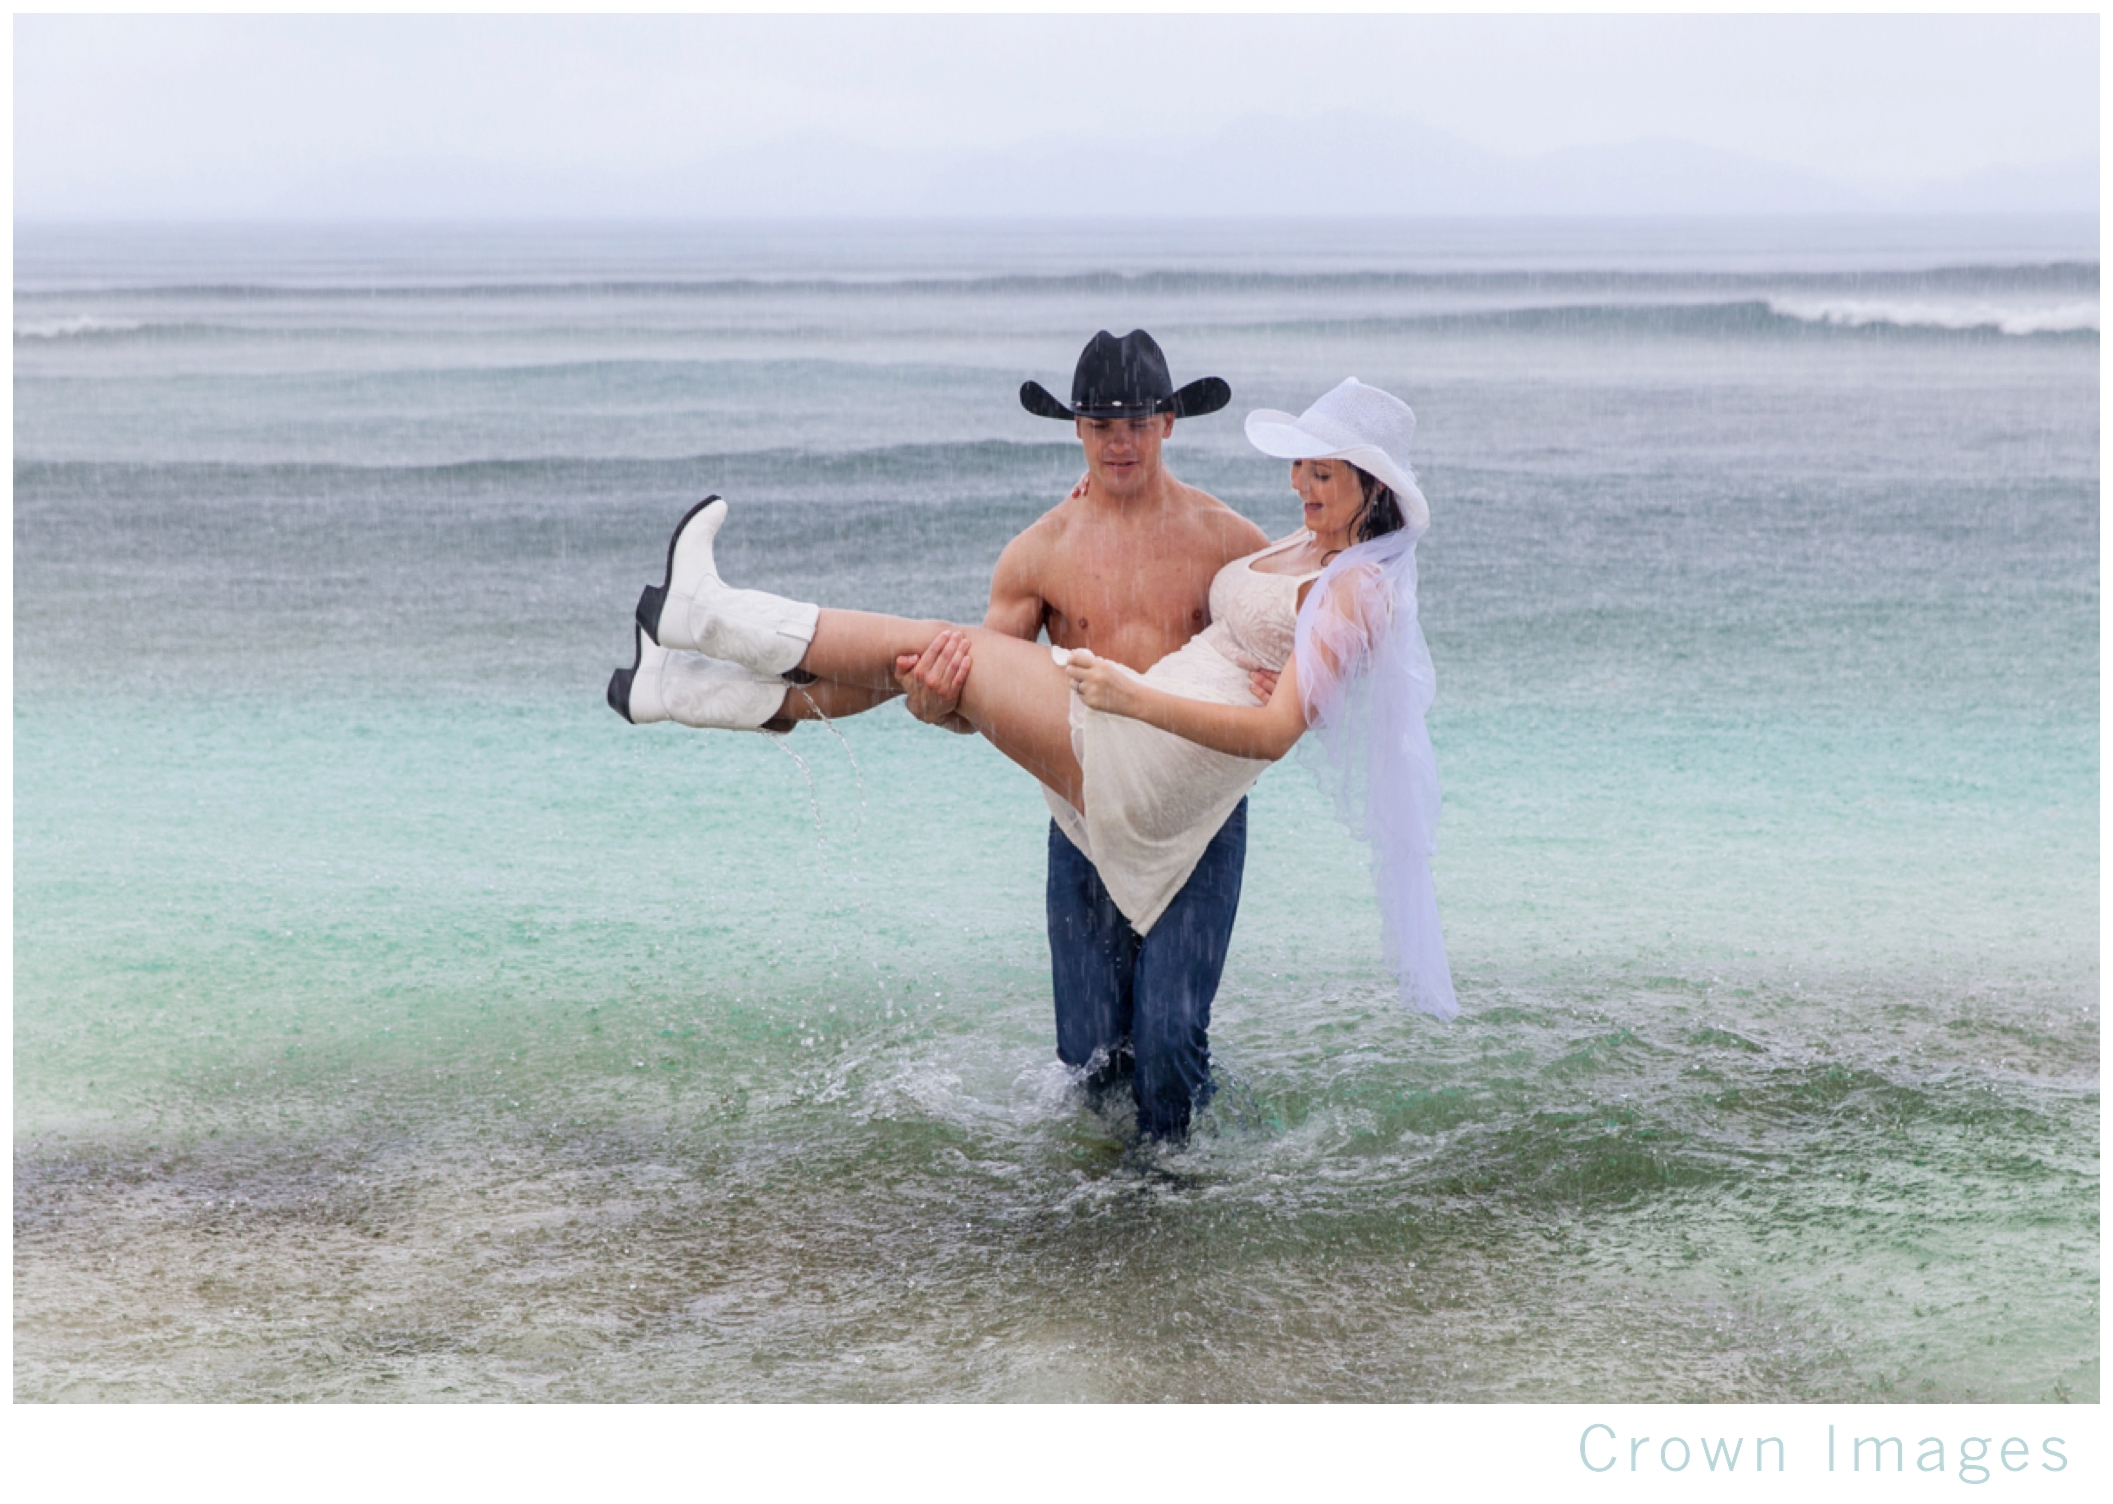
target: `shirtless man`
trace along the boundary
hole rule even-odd
[[[1075,491],[1006,546],[994,570],[985,627],[1032,642],[1044,632],[1055,647],[1083,648],[1143,671],[1209,625],[1209,585],[1223,565],[1267,545],[1260,529],[1206,493],[1175,478],[1162,463],[1162,446],[1178,417],[1214,413],[1231,399],[1226,383],[1209,377],[1174,391],[1158,345],[1142,330],[1117,339],[1103,330],[1080,355],[1069,405],[1031,381],[1020,390],[1023,407],[1040,416],[1073,421],[1088,472]],[[1235,917],[1245,856],[1245,799],[1220,829],[1180,894],[1142,938],[1116,908],[1086,856],[1083,820],[1068,803],[1044,790],[1051,809],[1047,902],[1059,1059],[1085,1071],[1094,1096],[1128,1082],[1135,1090],[1140,1133],[1178,1142],[1210,1092],[1207,1028]],[[918,719],[968,729],[953,712],[970,668],[966,639],[945,632],[920,657],[897,660],[898,678]]]

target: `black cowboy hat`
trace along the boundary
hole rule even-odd
[[[1022,406],[1032,414],[1053,419],[1131,417],[1170,412],[1177,417],[1199,416],[1221,410],[1231,401],[1229,384],[1217,377],[1202,378],[1175,390],[1162,351],[1149,334],[1137,329],[1119,339],[1103,329],[1088,342],[1075,368],[1071,404],[1064,404],[1037,382],[1028,381],[1019,389]]]

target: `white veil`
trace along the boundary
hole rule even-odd
[[[1434,667],[1418,620],[1416,542],[1427,526],[1427,509],[1404,507],[1409,525],[1343,551],[1320,574],[1297,618],[1295,653],[1301,692],[1311,734],[1300,741],[1301,754],[1348,827],[1370,844],[1388,963],[1396,971],[1403,1003],[1445,1020],[1459,1013],[1441,931],[1430,867],[1440,806],[1440,789],[1425,717],[1435,689]]]

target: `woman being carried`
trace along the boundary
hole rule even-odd
[[[1250,414],[1245,429],[1257,449],[1292,461],[1292,484],[1305,506],[1302,530],[1221,570],[1210,588],[1211,626],[1143,674],[1080,649],[1067,652],[976,627],[822,608],[724,584],[711,558],[726,503],[712,498],[684,519],[671,542],[667,583],[641,598],[635,665],[611,678],[609,703],[635,724],[670,718],[692,726],[773,730],[800,719],[857,713],[894,695],[897,658],[918,656],[940,635],[960,689],[959,714],[1055,795],[1051,808],[1137,932],[1146,932],[1189,876],[1214,832],[1264,769],[1315,729],[1316,769],[1352,828],[1371,842],[1388,951],[1406,1002],[1444,1018],[1457,1013],[1429,873],[1439,801],[1435,764],[1424,722],[1435,679],[1417,618],[1415,548],[1429,514],[1407,459],[1415,417],[1394,397],[1350,378],[1297,417],[1267,410]],[[1282,673],[1267,704],[1255,698],[1249,675],[1256,669]]]

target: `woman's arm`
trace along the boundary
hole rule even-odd
[[[1308,727],[1295,656],[1286,663],[1266,704],[1250,707],[1203,702],[1174,695],[1142,683],[1081,650],[1071,650],[1065,672],[1090,708],[1143,721],[1210,748],[1233,755],[1273,761],[1286,754]],[[1333,676],[1356,670],[1388,611],[1382,573],[1368,565],[1342,573],[1318,607],[1320,622],[1333,624],[1315,633],[1312,644],[1315,664],[1322,673]],[[1317,582],[1309,581],[1297,592],[1301,609]]]
[[[1289,751],[1306,729],[1294,661],[1287,662],[1268,704],[1252,707],[1205,702],[1174,695],[1142,683],[1082,649],[1072,650],[1065,670],[1073,686],[1090,708],[1143,721],[1209,748],[1235,756],[1274,761]]]

